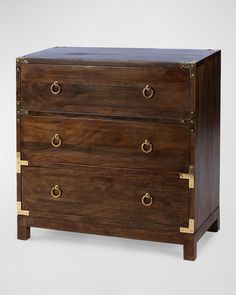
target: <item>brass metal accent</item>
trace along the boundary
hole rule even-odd
[[[141,150],[145,153],[149,153],[153,150],[153,146],[149,141],[147,138],[142,144],[141,146]]]
[[[21,173],[21,166],[28,166],[28,161],[24,160],[21,160],[21,154],[22,153],[18,152],[16,154],[17,157],[15,158],[17,158],[16,163],[16,167],[17,173]]]
[[[61,146],[62,142],[61,138],[60,138],[59,134],[56,134],[52,137],[51,142],[52,146],[57,147]]]
[[[21,108],[21,101],[17,101],[16,104],[16,117],[17,123],[21,123],[20,122],[21,115],[28,115],[28,110]]]
[[[59,185],[55,185],[51,190],[51,196],[56,199],[60,197],[62,193],[61,189],[60,189]]]
[[[17,201],[17,215],[29,216],[29,211],[27,210],[22,210],[21,206],[21,202],[19,201]]]
[[[192,188],[193,190],[194,186],[194,167],[193,165],[189,165],[189,173],[180,173],[180,178],[183,179],[189,180],[189,188]]]
[[[180,227],[180,232],[183,233],[189,233],[193,234],[194,232],[194,219],[189,219],[189,223],[188,227]]]
[[[190,133],[194,133],[195,131],[195,114],[194,112],[190,112],[189,117],[185,118],[181,118],[180,121],[183,124],[189,124],[190,126]]]
[[[54,95],[56,95],[60,93],[62,89],[62,86],[57,82],[59,81],[54,81],[51,85],[50,87],[51,91]]]
[[[28,63],[28,59],[27,59],[24,57],[20,57],[16,59],[16,62],[19,63],[26,63],[27,64]]]
[[[153,201],[153,200],[150,194],[148,193],[146,193],[142,198],[142,204],[147,207],[152,205]]]
[[[190,61],[192,62],[184,62],[180,64],[181,69],[189,69],[190,73],[190,78],[191,78],[195,77],[196,73],[196,62],[194,61]]]
[[[146,98],[152,98],[154,94],[154,89],[148,85],[146,85],[143,89],[142,93],[143,91],[143,96]]]

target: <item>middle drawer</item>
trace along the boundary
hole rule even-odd
[[[52,163],[88,165],[97,165],[105,167],[112,167],[142,169],[176,171],[185,171],[189,163],[189,130],[188,126],[180,125],[141,122],[125,121],[120,121],[74,118],[64,118],[32,116],[22,116],[22,123],[21,135],[22,145],[22,157],[32,163]]]

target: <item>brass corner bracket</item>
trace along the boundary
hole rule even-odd
[[[195,131],[195,114],[192,110],[189,114],[189,116],[185,118],[181,118],[180,121],[183,124],[189,124],[190,126],[190,133],[194,133]]]
[[[190,78],[191,78],[195,77],[196,73],[196,62],[194,61],[190,61],[192,62],[184,62],[180,64],[181,69],[189,69],[190,73]]]
[[[28,115],[28,110],[22,108],[22,104],[21,101],[17,101],[16,104],[16,115],[17,123],[21,122],[20,121],[21,115]]]
[[[28,63],[28,59],[27,59],[24,57],[18,57],[16,60],[17,63],[23,63],[27,64]]]
[[[189,173],[180,173],[180,176],[179,174],[180,179],[184,179],[189,180],[189,188],[192,188],[193,190],[194,186],[194,167],[193,165],[189,165]]]
[[[17,173],[21,173],[21,166],[28,166],[28,161],[24,160],[21,160],[21,153],[19,152],[16,153],[16,159],[17,157],[16,162],[16,167]]]
[[[27,210],[22,210],[21,206],[21,202],[19,200],[17,203],[17,215],[29,216],[29,211]]]
[[[193,234],[194,232],[194,219],[189,219],[189,223],[188,227],[180,227],[180,232],[183,233],[189,233]]]

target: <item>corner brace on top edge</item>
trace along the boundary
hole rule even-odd
[[[190,75],[190,79],[195,77],[196,73],[196,62],[194,61],[190,61],[192,62],[182,62],[180,65],[181,69],[189,69]]]
[[[17,63],[23,63],[27,64],[28,62],[28,58],[27,60],[24,56],[22,57],[18,57],[16,60]]]

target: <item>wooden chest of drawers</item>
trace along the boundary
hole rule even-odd
[[[219,164],[220,120],[220,51],[205,50],[86,48],[56,47],[17,58],[16,64],[17,82],[17,192],[18,238],[27,240],[30,236],[30,227],[39,227],[173,243],[184,245],[184,258],[190,260],[196,259],[196,243],[206,231],[219,231]]]

